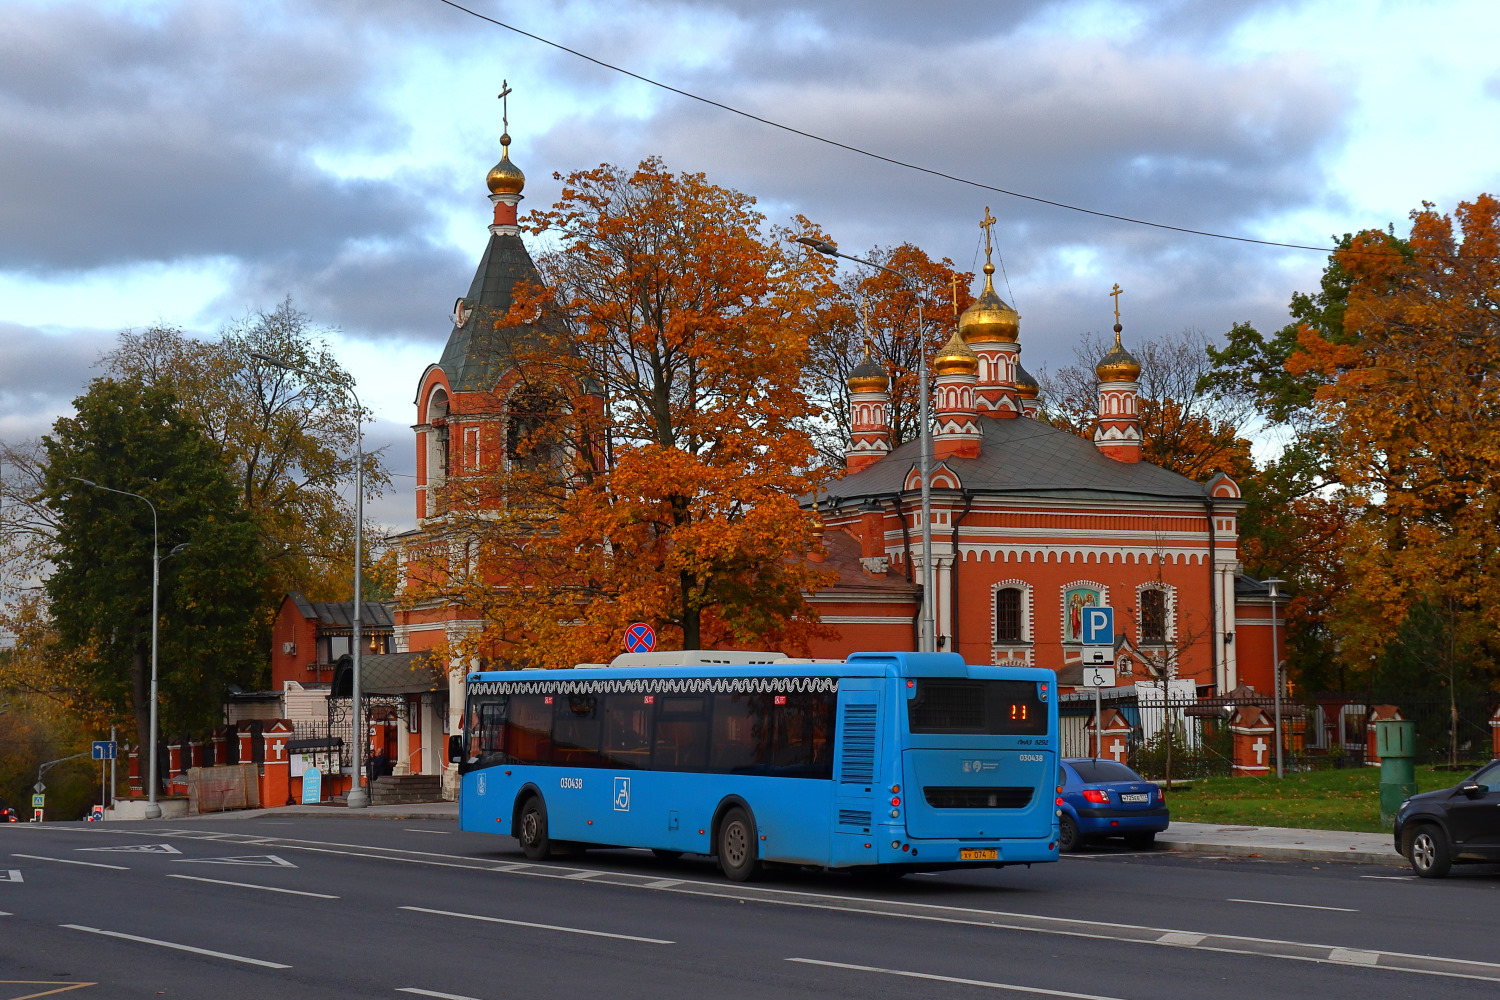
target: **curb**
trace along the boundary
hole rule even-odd
[[[1168,840],[1158,836],[1157,845],[1170,850],[1215,854],[1224,856],[1290,860],[1373,864],[1396,867],[1406,867],[1407,861],[1394,851],[1384,852],[1368,851],[1351,848],[1343,852],[1326,849],[1312,849],[1293,847],[1233,845],[1184,840]]]

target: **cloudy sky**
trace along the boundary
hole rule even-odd
[[[397,486],[373,511],[393,527],[411,524],[412,396],[424,366],[436,360],[485,241],[490,211],[482,178],[498,156],[500,80],[509,79],[513,160],[528,173],[525,208],[556,199],[551,173],[662,154],[670,165],[752,193],[774,222],[799,212],[821,222],[847,250],[912,241],[969,269],[981,263],[979,220],[990,205],[1029,368],[1067,362],[1079,334],[1111,324],[1109,286],[1121,283],[1127,338],[1196,327],[1218,335],[1240,320],[1278,328],[1292,292],[1314,288],[1325,257],[1102,220],[905,170],[746,120],[601,68],[433,0],[134,0],[83,2],[5,0],[0,6],[0,439],[40,435],[82,389],[119,330],[165,321],[207,335],[288,295],[325,328],[377,417],[366,443],[385,447]],[[1395,223],[1425,199],[1443,207],[1500,187],[1500,71],[1493,56],[1500,6],[1491,0],[1259,2],[1252,0],[1139,0],[1135,2],[770,0],[469,0],[473,9],[601,59],[799,129],[983,183],[1121,215],[1273,241],[1325,245],[1332,234]]]

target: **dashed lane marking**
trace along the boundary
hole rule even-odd
[[[422,865],[560,879],[582,870],[599,872],[587,883],[618,888],[649,888],[655,891],[874,916],[1151,945],[1192,948],[1207,951],[1328,964],[1350,964],[1347,958],[1334,959],[1334,952],[1377,955],[1371,969],[1500,982],[1500,963],[1352,948],[1335,945],[1122,924],[1101,924],[1093,920],[787,890],[718,882],[670,879],[602,869],[580,869],[548,864],[532,864],[365,845],[278,838],[266,841],[285,851],[294,850]],[[178,831],[118,829],[104,831],[126,836],[162,837]],[[661,881],[677,881],[676,885],[662,886]]]
[[[452,831],[414,828],[403,828],[404,832],[411,832],[423,834],[451,835]]]
[[[24,858],[34,860],[40,860],[66,864],[116,870],[130,870],[128,867],[108,864],[82,861],[71,859],[63,859],[27,854],[13,853],[12,857]]]
[[[171,878],[243,888],[256,889],[279,893],[326,899],[338,899],[342,897],[335,895],[270,886],[215,879],[174,873],[167,876]]]
[[[12,882],[19,883],[24,882],[21,870],[7,869],[5,870],[0,870],[0,882]]]
[[[530,928],[621,940],[664,945],[673,945],[675,941],[586,929],[524,921],[411,906],[403,906],[398,908],[408,911]]]
[[[434,998],[438,1000],[478,1000],[475,998],[466,996],[411,987],[397,988],[395,992],[399,992]]]
[[[290,965],[241,956],[193,946],[114,931],[74,924],[62,924],[61,927],[108,937],[161,947],[271,969],[288,969]]]
[[[1259,900],[1235,898],[1230,898],[1225,901],[1240,903],[1292,908],[1351,913],[1361,912],[1357,909],[1342,907]]]
[[[877,974],[929,981],[948,983],[1005,991],[1076,1000],[1118,1000],[1098,995],[961,978],[904,970],[899,970],[795,957],[785,960],[793,963]]]
[[[1366,966],[1376,966],[1381,958],[1380,953],[1353,949],[1335,948],[1330,952],[1329,960],[1333,962]]]

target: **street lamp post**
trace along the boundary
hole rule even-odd
[[[351,761],[353,773],[351,787],[347,797],[347,807],[353,809],[367,808],[369,804],[368,794],[361,783],[365,734],[362,716],[361,688],[363,487],[362,406],[352,385],[334,382],[341,389],[348,392],[356,406],[356,524],[354,561],[351,665],[352,735]],[[280,369],[297,373],[316,382],[326,378],[261,352],[251,352],[251,357]]]
[[[1282,723],[1282,686],[1280,660],[1278,647],[1277,602],[1279,595],[1278,587],[1286,581],[1274,578],[1262,581],[1268,586],[1271,603],[1271,616],[1274,698],[1275,752],[1277,779],[1284,778]]]
[[[157,510],[150,500],[137,493],[110,488],[80,477],[69,477],[94,489],[133,497],[146,503],[151,510],[153,519],[152,579],[151,644],[149,726],[148,803],[145,812],[146,819],[158,819],[163,815],[158,800],[158,675],[159,573],[161,560],[159,556]]]
[[[922,652],[936,651],[935,600],[932,549],[930,475],[931,442],[925,336],[921,291],[912,277],[892,267],[842,253],[834,244],[809,236],[801,236],[793,240],[825,255],[842,258],[890,273],[898,277],[916,296],[918,313],[919,389],[919,457],[923,594],[923,613],[919,647]]]

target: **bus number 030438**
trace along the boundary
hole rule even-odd
[[[583,786],[583,778],[579,777],[569,777],[565,776],[560,778],[560,787],[564,789],[582,790]]]

